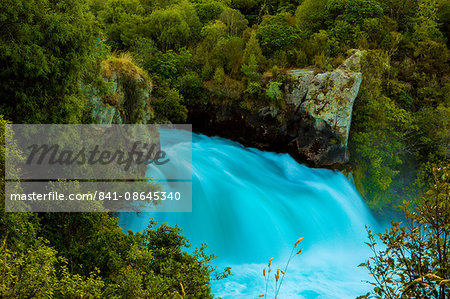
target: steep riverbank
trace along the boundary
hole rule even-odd
[[[291,70],[286,73],[293,77],[293,82],[285,86],[282,105],[277,106],[271,105],[250,109],[232,101],[211,101],[206,104],[200,104],[190,107],[188,122],[192,123],[195,131],[211,135],[216,135],[234,140],[246,145],[265,150],[288,153],[299,162],[315,167],[326,167],[330,168],[348,162],[349,157],[347,144],[351,123],[353,104],[358,94],[362,79],[360,60],[364,52],[356,51],[342,65],[333,71],[322,73],[308,69]]]

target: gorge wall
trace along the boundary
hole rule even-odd
[[[361,64],[362,51],[354,50],[351,56],[336,69],[322,73],[312,69],[298,69],[288,70],[287,74],[291,76],[291,83],[284,86],[282,105],[272,105],[260,106],[256,109],[250,109],[232,101],[211,101],[207,103],[196,103],[189,108],[188,123],[192,123],[194,131],[210,135],[215,135],[237,141],[246,146],[277,152],[287,152],[299,162],[314,167],[338,167],[349,160],[347,144],[351,123],[353,104],[358,94],[362,79]],[[93,108],[93,117],[97,123],[103,124],[122,123],[146,123],[152,119],[154,114],[151,104],[151,95],[152,85],[146,73],[136,66],[128,59],[120,57],[112,57],[102,63],[108,91],[101,97],[96,89],[84,90]],[[151,132],[153,137],[159,145],[158,132]]]
[[[246,109],[234,102],[201,104],[190,108],[188,122],[193,124],[193,130],[210,135],[216,135],[234,140],[248,146],[270,151],[287,152],[298,161],[313,167],[331,167],[348,162],[349,158],[347,144],[351,122],[353,104],[358,94],[362,79],[360,60],[364,52],[355,50],[351,56],[340,66],[332,71],[321,73],[311,69],[301,69],[289,70],[288,74],[293,77],[295,83],[285,86],[283,101],[285,105],[281,108],[270,105],[257,109]]]

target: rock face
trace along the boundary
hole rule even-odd
[[[146,73],[132,62],[131,58],[124,56],[113,56],[102,62],[102,66],[104,83],[102,91],[95,87],[82,85],[82,89],[92,109],[92,117],[96,124],[145,124],[152,118],[153,114],[150,103],[150,99],[152,88],[152,84]],[[156,145],[156,151],[161,149],[159,132],[157,126],[145,126],[141,127],[121,127],[127,135],[123,139],[125,138],[124,149],[131,145],[137,144],[136,151],[146,152],[152,145]],[[143,164],[132,165],[132,169],[142,178],[145,176],[147,165]],[[109,130],[115,131],[113,127],[105,126],[102,131],[106,140]],[[146,144],[149,144],[148,148],[142,147]]]
[[[290,71],[290,74],[295,77],[298,83],[291,91],[287,91],[287,98],[295,98],[292,102],[304,117],[313,119],[312,125],[314,130],[318,133],[313,142],[308,143],[299,139],[305,136],[299,136],[291,142],[298,152],[306,156],[307,160],[317,161],[319,164],[323,162],[332,163],[348,162],[347,145],[351,123],[353,105],[358,93],[362,80],[362,75],[360,71],[360,60],[363,53],[361,51],[357,51],[338,68],[330,72],[322,73],[313,76],[310,71]],[[325,129],[334,131],[337,140],[325,146],[321,146],[320,150],[314,150],[314,146],[322,145],[320,133]]]
[[[287,152],[298,161],[314,167],[330,167],[347,162],[348,158],[347,142],[350,128],[353,105],[359,91],[362,79],[360,63],[363,52],[356,50],[341,66],[331,72],[319,73],[311,69],[300,69],[287,71],[294,79],[294,83],[285,87],[284,97],[286,108],[280,109],[276,107],[269,106],[256,110],[245,109],[236,104],[210,104],[190,109],[189,121],[193,124],[194,130],[213,135],[217,135],[238,141],[247,146],[253,146],[261,149],[282,152]]]
[[[286,101],[288,104],[292,104],[296,106],[299,106],[305,98],[308,92],[310,85],[313,80],[315,76],[315,71],[307,69],[300,69],[296,70],[291,70],[287,73],[296,78],[296,82],[293,86],[289,86],[286,91]]]
[[[151,119],[153,114],[150,104],[150,96],[152,89],[152,84],[146,73],[132,62],[130,58],[125,56],[121,57],[113,56],[102,62],[103,77],[107,84],[103,89],[108,89],[101,92],[96,88],[83,88],[86,97],[89,101],[92,108],[92,115],[96,122],[100,124],[144,123]]]

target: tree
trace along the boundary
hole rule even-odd
[[[416,209],[410,210],[408,203],[404,203],[403,208],[406,218],[405,223],[393,222],[391,228],[384,233],[377,234],[386,249],[380,250],[376,248],[377,242],[374,234],[368,228],[369,238],[368,246],[373,250],[374,256],[360,266],[367,268],[374,280],[370,284],[374,286],[373,292],[359,298],[432,298],[445,299],[450,295],[450,170],[448,166],[433,169],[433,183],[430,190],[426,193],[418,203]]]
[[[273,81],[271,81],[268,85],[266,89],[266,94],[271,100],[275,101],[275,103],[282,99],[282,93],[280,89],[280,87],[282,84],[281,82]]]
[[[219,18],[219,20],[223,22],[227,27],[227,31],[231,34],[234,35],[239,36],[245,28],[247,28],[248,21],[246,20],[244,15],[237,10],[229,8],[226,8],[222,13]]]
[[[383,14],[383,10],[377,1],[371,0],[329,0],[326,6],[328,14],[331,20],[339,19],[353,25],[361,25],[364,19],[381,17]]]
[[[447,40],[448,42],[450,39],[450,3],[446,0],[438,0],[438,10],[437,14],[440,26],[440,31],[444,33]]]
[[[140,235],[143,246],[152,252],[152,260],[149,265],[155,274],[162,275],[166,278],[164,282],[171,289],[179,289],[183,296],[197,298],[214,298],[211,294],[210,275],[214,278],[220,279],[228,276],[229,272],[229,267],[222,273],[218,273],[210,266],[210,262],[215,259],[215,255],[207,255],[205,252],[206,246],[204,245],[200,248],[196,248],[193,255],[188,253],[183,249],[191,247],[186,238],[181,235],[181,229],[177,226],[173,227],[169,226],[165,223],[158,225],[155,221],[151,221],[148,228]]]
[[[397,22],[399,27],[399,31],[403,31],[409,29],[410,25],[411,25],[411,21],[415,16],[417,12],[418,8],[417,4],[418,0],[380,0],[378,1],[382,8],[385,14],[387,14],[389,17]]]
[[[258,64],[256,58],[257,57],[253,54],[252,53],[248,60],[248,63],[242,65],[241,70],[249,82],[256,82],[260,81],[261,77],[261,75],[258,71]]]
[[[327,0],[304,0],[301,4],[296,10],[295,15],[297,18],[299,27],[305,30],[317,31],[320,29],[325,29],[325,23],[328,19],[326,12],[326,8]]]
[[[384,79],[390,67],[389,58],[386,52],[377,50],[367,52],[362,61],[363,84],[354,107],[352,126],[353,131],[350,138],[350,146],[354,160],[358,161],[358,175],[355,180],[361,182],[360,191],[367,200],[368,205],[372,208],[380,210],[389,206],[395,208],[400,202],[404,182],[393,193],[393,183],[406,163],[411,154],[415,152],[414,145],[409,139],[415,128],[413,114],[399,106],[393,99],[386,96],[384,90]]]
[[[0,178],[0,242],[5,242],[4,241],[6,237],[8,237],[6,245],[2,245],[14,250],[24,250],[35,245],[39,229],[38,219],[34,213],[5,213],[5,175],[1,175]],[[8,152],[9,163],[14,163],[8,168],[8,174],[10,178],[20,179],[20,170],[16,164],[14,164],[15,161],[21,161],[24,159],[23,154],[19,149],[16,142],[14,140],[14,136],[12,130],[6,130],[6,125],[11,123],[0,116],[0,173],[5,174],[5,161],[6,157],[5,148],[5,144],[9,144],[9,154]],[[19,184],[14,186],[19,193],[21,189]]]
[[[450,107],[440,104],[434,109],[430,107],[425,108],[418,112],[416,119],[417,125],[421,131],[417,131],[414,137],[417,142],[417,146],[421,154],[425,161],[427,160],[437,162],[436,160],[448,158],[450,154],[449,150],[450,146],[450,118],[447,116],[450,115]]]
[[[152,120],[157,123],[163,122],[161,123],[169,122],[177,124],[178,123],[185,123],[187,116],[187,110],[184,105],[184,101],[183,97],[177,89],[171,88],[165,82],[160,84],[157,88],[155,88],[152,94],[152,100],[151,104],[154,110],[155,114],[155,119]]]
[[[436,0],[421,0],[418,4],[417,21],[414,25],[414,33],[413,40],[417,42],[429,39],[437,41],[442,41],[443,39],[442,33],[439,31],[438,27],[437,18],[438,20],[437,12],[438,4]]]
[[[60,0],[56,1],[42,0],[7,0],[2,2],[0,9],[0,36],[2,41],[0,45],[0,96],[2,100],[0,111],[14,122],[35,123],[70,123],[79,122],[86,102],[81,95],[79,82],[94,45],[94,29],[91,15],[84,1],[78,1]]]
[[[192,56],[189,50],[182,50],[178,53],[174,51],[170,50],[165,52],[158,51],[152,55],[147,56],[143,59],[142,63],[144,67],[150,74],[155,75],[171,83],[175,82],[177,78],[187,71]]]
[[[225,37],[227,33],[226,32],[227,28],[226,25],[222,22],[218,20],[214,22],[204,26],[201,31],[201,34],[203,38],[202,44],[206,45],[205,46],[204,51],[207,52],[212,50],[217,43],[219,39]]]
[[[243,54],[243,62],[245,63],[249,63],[251,56],[254,56],[254,60],[255,59],[257,64],[262,65],[265,61],[265,57],[263,56],[261,48],[258,40],[255,33],[252,33],[245,47]]]
[[[66,262],[63,258],[57,257],[57,252],[53,249],[44,243],[39,246],[33,248],[29,248],[23,252],[15,252],[9,249],[6,244],[6,239],[0,245],[0,296],[4,298],[20,298],[33,297],[37,298],[48,297],[63,297],[67,298],[100,297],[104,286],[102,279],[98,277],[96,272],[92,272],[88,277],[84,277],[70,274],[67,268]],[[64,265],[58,268],[58,263],[62,263]]]
[[[133,46],[136,40],[140,37],[148,36],[148,32],[145,30],[149,21],[149,19],[144,8],[139,0],[126,0],[124,1],[114,0],[107,1],[104,9],[99,12],[99,18],[105,28],[105,31],[107,42],[113,49],[118,49],[123,50],[128,49]]]
[[[206,24],[211,21],[217,20],[226,7],[222,2],[211,0],[203,2],[197,3],[196,3],[194,7],[200,20],[203,24]]]
[[[226,73],[238,73],[239,68],[242,64],[242,58],[244,47],[244,42],[241,37],[231,36],[219,39],[213,51],[213,58],[219,63],[219,67],[223,67]]]
[[[225,77],[225,73],[223,68],[221,67],[217,67],[214,73],[213,79],[215,84],[220,85],[224,83]]]
[[[160,49],[165,51],[171,49],[178,49],[188,44],[199,37],[201,24],[196,12],[192,5],[188,1],[183,1],[178,4],[162,9],[153,10],[149,18],[148,29],[152,38],[156,41]]]
[[[269,16],[264,19],[258,28],[257,37],[263,49],[266,54],[271,54],[276,51],[284,49],[288,46],[292,44],[300,38],[300,31],[296,24],[296,20],[288,13],[281,13],[274,16]]]

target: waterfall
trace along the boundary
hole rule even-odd
[[[288,269],[279,298],[354,298],[367,292],[371,287],[360,281],[369,279],[366,269],[356,268],[371,255],[365,243],[366,239],[365,224],[375,229],[378,225],[353,185],[339,172],[322,169],[312,169],[298,163],[288,155],[259,151],[222,138],[192,134],[192,184],[193,200],[191,213],[143,213],[139,215],[128,213],[121,214],[120,223],[125,230],[143,230],[148,224],[150,216],[159,222],[166,222],[171,225],[179,224],[186,236],[194,247],[199,247],[201,243],[207,243],[209,252],[218,256],[213,264],[220,267],[231,266],[233,275],[227,279],[213,282],[214,294],[223,298],[255,298],[266,290],[262,272],[270,258],[274,256],[273,267],[283,269],[293,245],[299,237],[305,237],[299,247],[303,247],[303,252],[294,258]],[[167,151],[191,150],[177,143],[177,137],[190,133],[174,130],[168,134],[161,134],[161,143]],[[273,294],[274,278],[270,279],[269,294]]]

